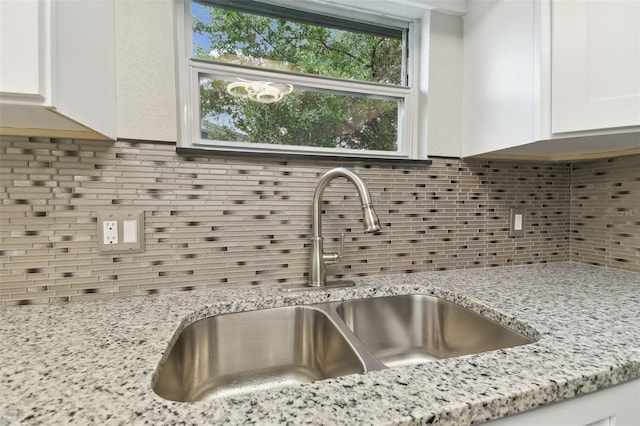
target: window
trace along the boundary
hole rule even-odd
[[[413,23],[333,9],[300,1],[286,3],[228,0],[184,0],[178,32],[184,35],[179,66],[182,119],[180,147],[240,152],[267,153],[301,153],[309,155],[399,158],[418,158],[415,125],[416,121],[414,61]],[[297,9],[301,5],[308,5],[308,9]]]

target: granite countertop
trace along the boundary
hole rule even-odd
[[[418,424],[459,425],[478,423],[601,389],[640,376],[640,274],[569,263],[383,276],[361,279],[355,288],[292,294],[281,293],[274,287],[214,288],[189,292],[65,304],[0,308],[0,424],[65,424],[71,422],[105,424],[271,424]],[[150,385],[156,366],[176,330],[195,320],[213,314],[261,308],[395,294],[433,294],[455,302],[540,339],[533,344],[408,367],[398,367],[227,398],[188,403],[169,402],[155,395]]]

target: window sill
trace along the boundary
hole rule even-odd
[[[363,157],[332,155],[289,153],[271,152],[243,152],[228,150],[216,150],[196,148],[187,148],[177,147],[176,151],[178,155],[192,157],[197,156],[227,158],[259,159],[282,160],[298,160],[323,162],[346,163],[392,165],[396,164],[410,166],[428,166],[432,164],[432,160],[424,159],[390,158],[378,157]]]

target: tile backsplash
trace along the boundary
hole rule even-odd
[[[209,285],[251,285],[305,282],[311,225],[311,199],[320,176],[338,163],[177,156],[174,143],[112,142],[13,137],[1,137],[0,142],[1,195],[0,216],[0,304],[50,303],[188,290]],[[325,192],[323,222],[326,250],[337,250],[340,233],[345,232],[345,260],[329,269],[329,276],[347,277],[456,268],[471,268],[573,260],[639,271],[640,219],[636,214],[640,191],[639,156],[574,164],[432,158],[432,166],[351,165],[368,184],[383,228],[378,234],[363,234],[357,192],[343,179],[335,180]],[[125,255],[98,254],[96,212],[127,209],[145,210],[145,252]],[[509,238],[509,207],[526,207],[525,237]]]
[[[603,160],[574,163],[572,173],[571,222],[571,259],[575,261],[635,271],[640,271],[640,155]]]

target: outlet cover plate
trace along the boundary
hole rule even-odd
[[[98,246],[99,252],[103,254],[117,254],[138,253],[144,251],[144,211],[138,210],[123,210],[115,211],[97,212]],[[117,237],[115,239],[114,243],[105,243],[105,236],[106,228],[104,223],[111,221],[116,222]],[[131,238],[131,230],[132,222],[135,222],[137,238]],[[125,224],[127,220],[127,238],[124,238]],[[113,236],[108,238],[113,241]]]

